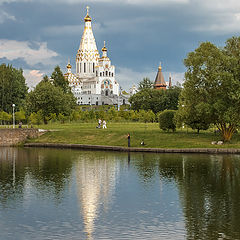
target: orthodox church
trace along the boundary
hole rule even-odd
[[[105,42],[103,47],[101,56],[100,56],[93,33],[92,26],[92,20],[89,14],[89,7],[87,7],[87,14],[84,19],[85,23],[84,29],[79,48],[77,52],[76,59],[76,74],[72,73],[72,67],[69,61],[67,67],[67,72],[64,76],[68,81],[72,91],[77,100],[77,104],[82,105],[121,105],[128,104],[128,97],[127,97],[120,93],[120,89],[119,84],[116,79],[115,66],[111,64],[111,60],[108,56],[108,51]]]

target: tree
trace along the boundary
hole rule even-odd
[[[181,91],[181,87],[175,87],[175,86],[170,89],[164,90],[149,89],[151,88],[145,89],[144,89],[135,94],[129,98],[129,102],[131,103],[131,108],[138,111],[142,109],[146,111],[151,110],[156,114],[158,112],[166,110],[164,109],[169,109],[176,110],[178,107],[179,96]]]
[[[184,61],[187,70],[185,74],[185,79],[184,88],[181,95],[179,105],[185,107],[180,110],[184,120],[191,122],[190,118],[195,118],[195,120],[202,124],[208,125],[212,123],[215,124],[221,133],[223,141],[229,141],[240,124],[240,74],[240,38],[234,37],[226,41],[226,46],[223,48],[219,48],[209,42],[204,42],[193,52],[189,53],[187,58]]]
[[[26,120],[26,116],[24,110],[21,109],[21,110],[15,113],[15,117],[16,121],[20,121],[18,122]]]
[[[28,94],[26,101],[26,106],[28,114],[30,114],[33,112],[37,112],[41,110],[44,122],[45,124],[51,118],[54,113],[57,115],[62,114],[66,116],[69,116],[74,108],[76,104],[75,99],[71,93],[64,93],[62,89],[59,87],[54,86],[54,85],[49,82],[42,81],[37,85],[35,89]]]
[[[139,84],[139,90],[150,89],[154,88],[153,87],[153,82],[148,78],[147,77],[143,78],[143,79]]]
[[[28,88],[27,87],[23,73],[22,69],[16,69],[9,65],[2,64],[1,66],[0,64],[0,110],[4,111],[9,113],[12,112],[12,104],[14,103],[16,107],[14,108],[17,112],[23,104],[24,101],[26,97]]]
[[[53,83],[56,87],[60,87],[63,91],[64,93],[68,93],[71,92],[68,82],[68,80],[64,78],[63,74],[59,66],[56,66],[51,76],[52,81],[53,79]],[[45,77],[44,81],[47,81],[47,78]]]
[[[6,124],[7,122],[11,122],[12,118],[12,115],[7,113],[8,112],[1,111],[0,114],[0,120],[2,125],[3,123]]]
[[[176,125],[174,119],[174,118],[176,111],[174,110],[164,110],[163,112],[159,114],[159,125],[160,129],[165,130],[163,131],[170,130],[170,129],[174,132],[176,129]]]

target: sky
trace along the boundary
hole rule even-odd
[[[73,67],[75,65],[75,59],[83,31],[86,12],[86,5],[90,7],[90,15],[92,19],[92,26],[98,49],[100,52],[105,40],[108,51],[108,55],[116,69],[116,77],[121,87],[127,91],[133,85],[137,85],[144,77],[148,77],[154,82],[157,73],[158,67],[161,62],[166,82],[171,72],[174,84],[184,81],[185,68],[183,61],[187,54],[197,48],[201,42],[209,41],[219,46],[224,46],[226,40],[233,36],[238,36],[240,32],[240,0],[234,0],[113,0],[0,0],[0,63],[12,64],[16,68],[22,68],[28,85],[31,89],[39,82],[45,74],[50,75],[58,64],[65,74],[68,57]]]

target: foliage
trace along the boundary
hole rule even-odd
[[[232,137],[233,134],[240,125],[240,63],[240,37],[234,37],[226,41],[226,46],[223,48],[219,48],[209,42],[202,43],[194,52],[189,53],[184,62],[187,69],[185,76],[184,90],[182,92],[180,102],[180,106],[184,105],[185,107],[180,110],[183,119],[196,118],[196,119],[200,125],[208,125],[212,123],[216,125],[221,133],[223,141],[229,141]]]
[[[29,118],[30,123],[35,125],[35,124],[39,125],[43,123],[43,119],[42,112],[41,110],[36,113],[35,112],[31,113],[30,117]]]
[[[201,103],[197,103],[196,105],[184,106],[186,105],[181,105],[176,113],[175,117],[175,121],[177,122],[178,127],[179,127],[185,124],[192,128],[193,129],[197,129],[197,130],[199,134],[200,130],[206,130],[209,128],[210,124],[210,121],[205,117],[209,114],[207,113],[208,109],[204,107],[206,106],[205,105]],[[186,109],[186,108],[190,108],[191,109]]]
[[[15,113],[15,117],[16,121],[20,121],[18,122],[26,120],[26,112],[25,114],[24,110],[21,109],[20,111],[16,112]]]
[[[13,102],[16,105],[15,110],[19,110],[20,108],[23,104],[24,100],[26,97],[28,88],[27,87],[25,82],[25,78],[23,77],[23,73],[22,69],[16,69],[9,65],[2,64],[1,66],[0,64],[0,110],[4,111],[9,113],[12,112],[12,106]]]
[[[59,87],[54,86],[54,85],[49,82],[42,81],[37,85],[35,89],[28,94],[26,101],[26,107],[29,114],[33,112],[37,112],[41,110],[42,112],[42,116],[45,123],[50,119],[51,119],[53,113],[54,114],[59,115],[60,113],[68,117],[75,106],[75,100],[72,94],[70,93],[64,93],[62,89]]]
[[[143,78],[143,79],[139,84],[139,88],[137,89],[141,90],[152,89],[153,87],[153,82],[148,78]]]
[[[158,112],[162,111],[166,109],[176,110],[178,107],[178,101],[181,90],[181,88],[176,86],[166,90],[144,89],[142,90],[130,97],[129,101],[131,104],[131,108],[134,110],[138,110],[142,109],[146,111],[151,110],[156,114]]]
[[[164,130],[164,131],[168,130],[169,132],[170,128],[173,132],[176,130],[176,125],[174,119],[174,118],[176,111],[174,110],[164,110],[163,112],[159,114],[159,125],[160,129]]]
[[[56,87],[60,87],[63,91],[65,93],[69,93],[71,92],[68,82],[68,80],[64,78],[63,74],[59,66],[56,66],[51,76],[52,81],[53,79],[53,83]],[[46,76],[44,81],[46,81],[47,80]]]
[[[8,112],[1,111],[0,114],[0,118],[1,124],[5,123],[4,124],[8,123],[12,121],[12,115],[7,113]]]

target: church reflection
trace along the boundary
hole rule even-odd
[[[93,237],[95,222],[98,218],[101,210],[108,211],[112,200],[118,175],[119,165],[115,158],[116,155],[107,154],[106,156],[98,158],[95,154],[91,155],[81,155],[78,160],[76,164],[77,186],[78,192],[79,204],[81,208],[85,229],[84,230],[87,235],[87,239],[93,239]]]

